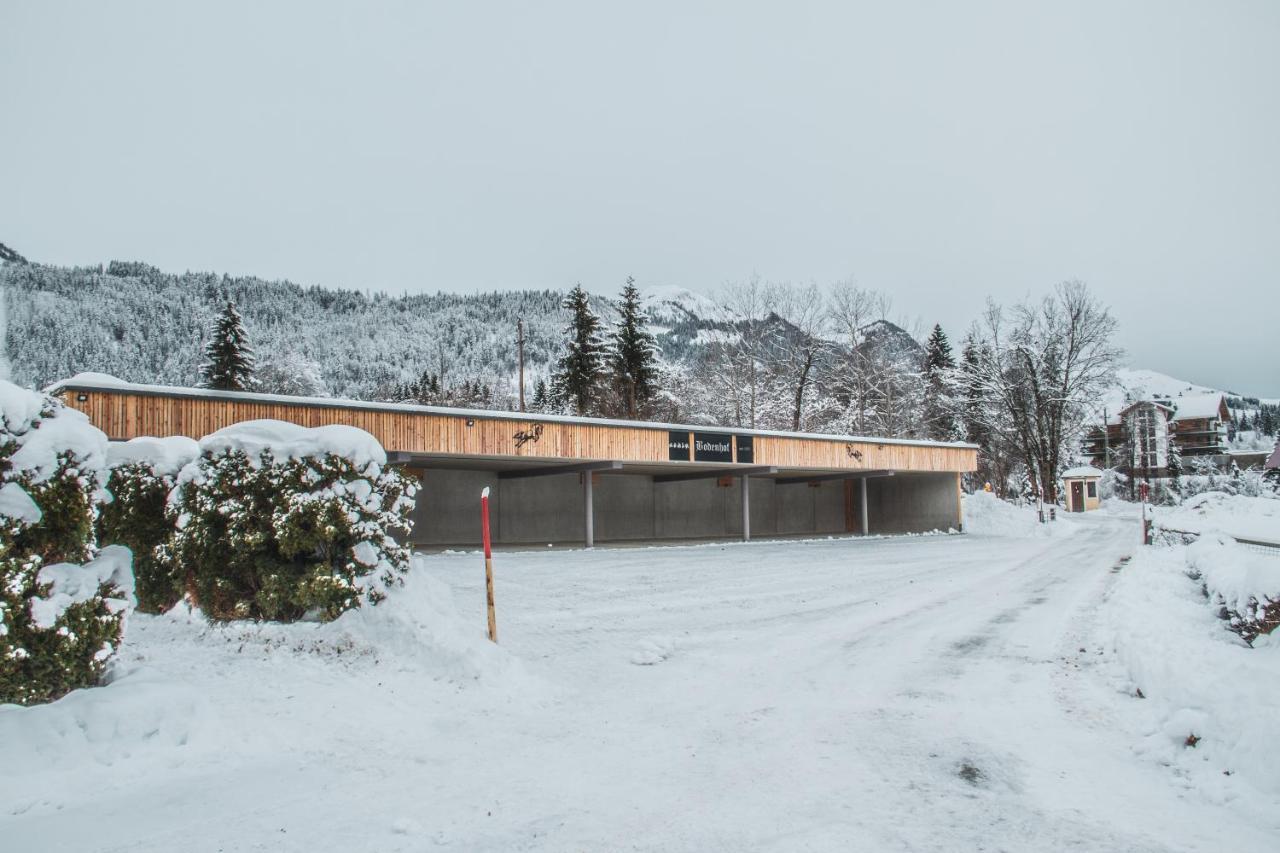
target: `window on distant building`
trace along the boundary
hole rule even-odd
[[[1093,498],[1097,498],[1097,483],[1092,481],[1087,483],[1087,491],[1088,497]]]

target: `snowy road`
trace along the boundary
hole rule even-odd
[[[71,773],[51,765],[18,795],[6,779],[0,833],[4,850],[512,850],[795,851],[800,850],[1219,851],[1231,848],[1268,849],[1270,826],[1176,786],[1168,769],[1134,755],[1128,698],[1098,674],[1091,615],[1135,537],[1132,525],[1097,516],[1066,538],[935,537],[759,543],[675,548],[503,553],[496,556],[502,646],[524,661],[518,672],[459,688],[401,666],[361,667],[303,655],[247,655],[239,648],[184,643],[180,627],[150,619],[138,625],[139,671],[107,690],[154,688],[157,702],[191,708],[181,733]],[[443,555],[430,560],[478,631],[484,629],[482,578],[476,555]]]

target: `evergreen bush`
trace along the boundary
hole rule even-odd
[[[302,454],[281,445],[256,451],[231,441],[220,446],[206,439],[202,456],[182,470],[167,509],[174,531],[159,557],[183,568],[184,584],[194,602],[211,620],[252,619],[292,621],[306,617],[330,619],[365,602],[375,605],[409,568],[410,549],[395,539],[395,532],[408,532],[416,482],[376,460],[366,460],[313,449]],[[292,426],[293,431],[318,432]]]
[[[132,553],[138,610],[160,614],[175,605],[182,596],[182,574],[160,549],[173,533],[173,523],[166,513],[167,499],[176,482],[176,475],[181,468],[199,455],[199,448],[195,441],[185,437],[147,438],[112,444],[108,456],[111,471],[106,486],[113,499],[102,507],[97,523],[98,541],[102,544],[118,544],[128,547]]]
[[[0,703],[34,704],[53,700],[74,689],[98,684],[108,661],[118,648],[133,597],[130,558],[127,548],[108,548],[95,560],[94,523],[104,492],[107,439],[84,416],[52,398],[0,381]]]

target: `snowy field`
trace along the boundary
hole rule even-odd
[[[1115,568],[1137,549],[1137,522],[1098,513],[1066,522],[1059,535],[969,535],[496,554],[500,649],[484,641],[483,563],[477,554],[430,555],[397,601],[324,625],[211,628],[179,614],[134,617],[116,681],[39,709],[0,708],[0,848],[6,851],[610,851],[1126,851],[1274,849],[1280,793],[1256,767],[1226,776],[1227,747],[1193,753],[1213,766],[1188,768],[1172,746],[1182,737],[1177,704],[1200,699],[1160,695],[1174,668],[1158,654],[1166,637],[1142,631],[1139,608],[1195,605],[1196,585],[1152,556]],[[1278,650],[1240,648],[1200,605],[1188,644],[1217,643],[1208,666],[1252,654],[1251,665],[1270,666]],[[1143,667],[1157,667],[1145,701],[1133,693]]]

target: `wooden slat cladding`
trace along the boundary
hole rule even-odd
[[[755,463],[767,465],[860,470],[937,471],[965,472],[976,469],[976,449],[925,445],[888,444],[868,441],[830,440],[757,436],[755,440]]]
[[[65,389],[60,396],[68,405],[82,411],[114,441],[143,436],[184,435],[198,439],[233,423],[257,419],[278,419],[310,427],[337,424],[356,426],[373,434],[388,451],[562,460],[589,459],[666,463],[668,459],[668,428],[512,419],[320,405],[304,405],[116,391]],[[970,471],[976,467],[976,451],[969,448],[755,435],[755,464],[802,468],[920,471]]]

